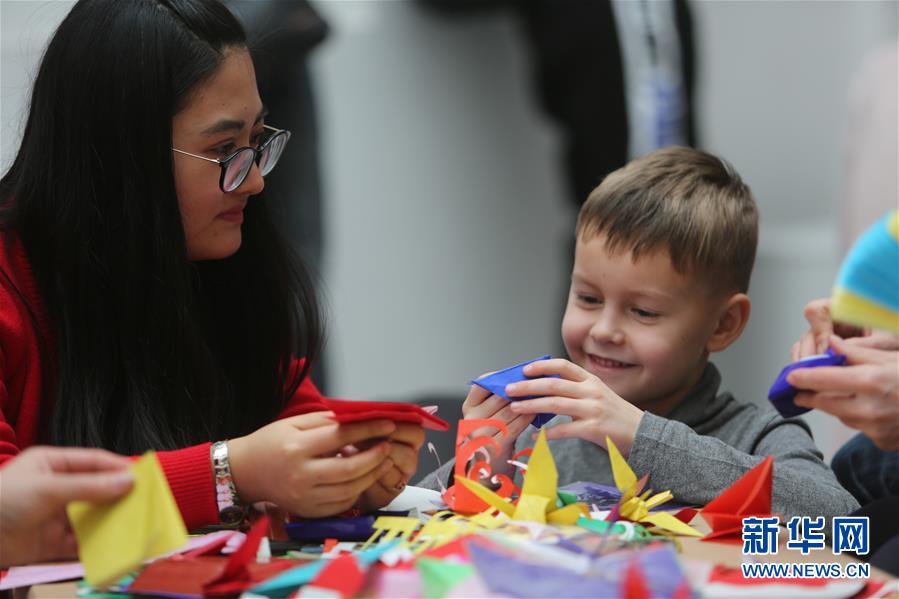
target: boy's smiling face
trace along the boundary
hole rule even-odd
[[[668,252],[664,250],[644,254],[634,263],[630,250],[622,250],[610,255],[604,234],[578,239],[569,298],[562,325],[562,334],[570,359],[599,378],[621,397],[639,407],[657,414],[665,414],[679,402],[700,378],[707,362],[709,343],[727,302],[709,290],[709,285],[674,270]]]

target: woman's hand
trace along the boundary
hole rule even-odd
[[[278,420],[248,435],[228,441],[229,457],[233,478],[239,495],[244,504],[268,500],[302,517],[323,517],[335,515],[354,506],[363,492],[395,467],[390,455],[392,447],[387,439],[398,430],[391,420],[383,419],[339,425],[331,419],[332,412],[317,412]],[[343,447],[367,445],[366,449],[347,456],[337,455]]]
[[[804,309],[804,315],[809,324],[809,328],[791,348],[791,360],[795,361],[813,355],[824,353],[828,346],[830,336],[834,335],[847,340],[852,345],[888,350],[899,350],[899,340],[894,336],[884,332],[866,330],[862,328],[833,321],[830,312],[831,299],[827,298],[821,298],[809,302]]]
[[[506,392],[511,396],[538,396],[534,399],[512,402],[511,409],[514,414],[531,415],[544,412],[566,415],[572,417],[572,422],[555,425],[546,429],[546,439],[579,438],[592,442],[606,448],[605,436],[609,436],[624,456],[628,455],[644,412],[620,397],[596,376],[566,359],[552,359],[534,362],[525,366],[524,373],[530,377],[542,377],[507,385]],[[556,374],[561,378],[548,378]]]
[[[862,347],[832,335],[829,344],[836,353],[846,355],[847,361],[845,366],[809,368],[793,370],[787,377],[788,382],[798,389],[810,390],[798,394],[794,401],[799,406],[819,409],[835,416],[848,426],[864,433],[882,450],[899,450],[899,351]]]
[[[124,496],[133,487],[133,475],[129,468],[131,461],[124,457],[99,449],[44,447],[32,447],[24,451],[0,469],[0,567],[4,567],[42,561],[72,558],[77,555],[76,539],[70,527],[65,509],[68,502],[77,500],[108,502]]]
[[[422,426],[410,423],[397,423],[395,432],[389,436],[390,449],[387,457],[393,462],[393,467],[384,472],[375,482],[362,493],[356,506],[366,511],[371,511],[384,507],[400,494],[416,471],[419,451],[425,440],[425,433]]]

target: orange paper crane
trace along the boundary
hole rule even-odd
[[[648,479],[648,475],[638,480],[636,476],[611,439],[606,436],[606,441],[614,478],[617,487],[623,493],[618,505],[618,511],[621,518],[646,525],[653,525],[657,527],[679,535],[700,537],[701,533],[684,522],[667,512],[650,512],[650,510],[670,500],[673,496],[669,490],[653,495],[651,490],[642,491]]]
[[[573,503],[560,508],[556,506],[558,473],[545,437],[545,432],[541,428],[537,441],[529,459],[520,497],[515,505],[506,499],[476,482],[466,478],[455,478],[457,482],[492,508],[496,508],[513,520],[521,520],[557,524],[574,524],[580,517],[589,514],[586,505],[582,503]]]
[[[702,540],[739,541],[742,531],[742,519],[748,517],[771,517],[773,457],[769,455],[766,459],[747,472],[702,509],[700,514],[713,530]]]

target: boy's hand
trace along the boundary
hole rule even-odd
[[[570,423],[559,424],[546,429],[546,439],[580,438],[605,447],[605,437],[609,436],[623,454],[628,455],[644,412],[618,396],[595,375],[565,359],[553,359],[531,363],[524,368],[524,373],[530,377],[558,375],[562,378],[541,378],[507,385],[506,391],[509,396],[540,396],[535,399],[510,402],[510,409],[514,414],[531,415],[543,412],[550,412],[569,416],[574,420]]]
[[[492,469],[494,474],[504,473],[509,474],[514,468],[505,462],[513,455],[515,442],[520,434],[528,427],[535,416],[530,413],[515,414],[510,407],[515,403],[493,394],[477,385],[472,385],[470,391],[463,404],[462,410],[464,418],[468,420],[479,419],[498,419],[505,423],[508,429],[508,434],[503,437],[500,431],[492,428],[476,430],[473,436],[479,436],[489,434],[496,440],[500,447],[500,456],[493,456]]]

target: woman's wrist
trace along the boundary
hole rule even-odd
[[[242,503],[233,479],[230,462],[228,441],[220,441],[212,444],[210,448],[210,456],[214,479],[216,499],[219,519],[222,524],[233,526],[239,525],[246,517],[246,506]]]

